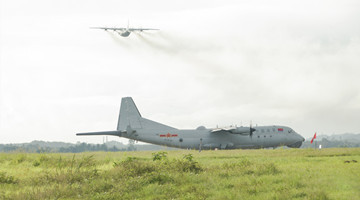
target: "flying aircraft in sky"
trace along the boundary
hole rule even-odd
[[[282,146],[286,146],[299,149],[305,139],[292,129],[286,126],[282,126],[272,125],[273,126],[239,127],[233,126],[221,128],[208,129],[203,126],[193,129],[184,130],[171,127],[142,117],[131,97],[123,97],[121,103],[120,112],[116,131],[93,132],[85,133],[77,133],[78,136],[91,135],[109,135],[122,137],[138,141],[159,145],[163,145],[171,147],[190,149],[250,149],[265,148]]]
[[[129,36],[131,32],[135,32],[138,31],[140,32],[150,30],[158,30],[160,29],[148,28],[129,28],[129,21],[128,24],[126,28],[107,27],[91,27],[89,28],[96,29],[102,29],[106,31],[110,30],[118,33],[119,35],[123,37],[127,37]]]

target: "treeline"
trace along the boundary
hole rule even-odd
[[[119,148],[115,146],[109,147],[105,144],[95,144],[79,143],[74,145],[63,147],[59,147],[43,146],[38,144],[34,144],[28,143],[30,144],[23,144],[19,145],[13,144],[0,144],[0,152],[19,152],[40,153],[75,153],[84,152],[99,151],[103,151],[107,152],[109,151],[113,152],[120,151],[135,151],[136,149],[137,148],[133,145],[128,145],[127,147]]]
[[[93,144],[81,143],[74,146],[66,147],[61,147],[58,152],[62,152],[64,153],[68,152],[73,153],[85,152],[94,151],[103,151],[108,152],[108,151],[112,152],[123,151],[135,151],[136,149],[137,148],[132,145],[130,145],[126,148],[118,148],[115,146],[109,147],[105,144]]]
[[[314,148],[315,144],[318,147],[320,144],[322,148],[353,148],[360,147],[360,143],[357,141],[339,140],[331,140],[324,138],[320,139],[322,140],[315,140],[311,145],[310,141],[305,141],[301,147],[302,148]]]

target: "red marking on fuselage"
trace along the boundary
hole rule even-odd
[[[161,134],[160,137],[176,137],[179,135],[177,134],[172,134],[168,133],[166,134]]]

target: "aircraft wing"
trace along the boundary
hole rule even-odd
[[[112,27],[114,28],[108,27],[89,27],[92,29],[98,29],[109,30],[118,31],[116,30],[123,31],[127,30],[127,28],[116,28]]]
[[[122,131],[105,131],[101,132],[93,132],[83,133],[79,133],[75,134],[78,136],[89,135],[109,135],[118,136],[120,137],[122,133]]]
[[[139,31],[152,30],[158,30],[160,29],[148,28],[130,28],[127,30],[132,31]]]
[[[92,29],[101,29],[105,30],[120,31],[127,31],[125,30],[132,31],[139,31],[154,30],[158,30],[160,29],[148,28],[127,28],[119,27],[121,28],[109,27],[89,27]]]
[[[255,129],[250,126],[251,127],[232,127],[218,128],[211,130],[211,133],[218,133],[222,132],[223,133],[225,132],[233,134],[249,135],[251,136],[256,129]]]

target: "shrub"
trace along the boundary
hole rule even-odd
[[[153,161],[160,160],[168,159],[167,158],[167,152],[157,152],[159,153],[155,153],[151,154],[153,155]]]
[[[178,160],[173,163],[175,164],[174,168],[176,168],[180,171],[187,172],[191,172],[198,173],[204,170],[202,168],[199,164],[199,163],[193,160],[193,155],[191,154],[187,154],[185,155],[184,155],[182,160]]]
[[[34,160],[33,162],[33,166],[36,167],[40,165],[40,161]]]
[[[16,161],[18,165],[19,164],[25,161],[26,159],[26,155],[25,154],[21,154],[17,157]]]
[[[56,172],[49,171],[45,171],[44,175],[39,178],[39,180],[33,180],[33,183],[39,185],[37,184],[51,183],[51,182],[71,184],[78,183],[83,183],[81,182],[92,180],[98,176],[98,171],[96,168],[95,161],[93,155],[89,156],[85,156],[80,159],[75,159],[75,154],[71,160],[67,159],[63,159],[60,157],[56,165]],[[34,161],[33,165],[36,163]]]
[[[4,172],[0,172],[0,183],[5,184],[14,184],[18,183],[18,179],[17,181],[13,176],[9,176]]]
[[[178,168],[179,171],[188,172],[198,173],[202,171],[203,171],[202,167],[200,166],[198,162],[185,160],[178,160],[175,164],[174,168]]]
[[[255,173],[258,175],[274,175],[279,173],[280,172],[277,168],[273,163],[268,163],[266,164],[265,164],[257,166],[257,169]]]
[[[128,157],[127,159],[119,163],[115,162],[114,163],[113,165],[117,172],[120,177],[134,177],[141,176],[147,173],[152,173],[150,172],[156,171],[156,166],[152,163],[142,161],[134,157]]]
[[[161,185],[171,182],[173,182],[173,180],[169,175],[168,173],[153,172],[149,174],[149,180],[148,178],[150,184],[156,183]]]
[[[191,162],[193,161],[193,155],[191,154],[186,154],[186,156],[185,154],[183,158],[188,161]]]

